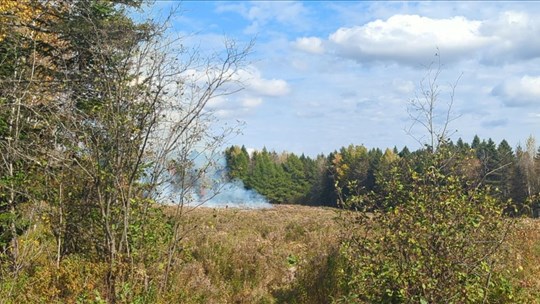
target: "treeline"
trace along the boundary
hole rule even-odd
[[[383,151],[378,148],[369,149],[364,146],[349,145],[327,155],[319,155],[314,158],[303,155],[299,156],[293,153],[278,153],[265,149],[249,154],[245,147],[233,146],[226,149],[226,155],[229,178],[242,180],[246,188],[255,190],[265,196],[273,203],[286,203],[312,205],[338,206],[352,196],[373,195],[381,194],[383,187],[392,175],[400,174],[400,168],[411,165],[420,174],[427,169],[422,167],[423,159],[433,151],[428,148],[411,151],[406,146],[400,150],[396,147]],[[476,135],[470,144],[460,138],[455,142],[449,141],[444,144],[446,150],[450,152],[448,162],[457,167],[470,184],[487,186],[497,197],[505,201],[511,200],[513,208],[507,211],[530,214],[538,217],[540,185],[540,150],[532,136],[527,139],[525,147],[519,145],[515,150],[503,139],[498,145],[491,139],[481,139]]]
[[[232,146],[225,151],[229,179],[238,179],[242,181],[247,189],[253,189],[263,195],[272,203],[288,203],[318,205],[329,205],[325,203],[334,200],[335,196],[332,185],[333,181],[328,173],[328,158],[322,155],[313,159],[304,155],[298,156],[292,153],[282,153],[270,152],[266,149],[249,154],[244,146]]]

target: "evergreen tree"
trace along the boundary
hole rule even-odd
[[[512,187],[512,181],[514,178],[516,162],[515,156],[511,147],[506,140],[503,139],[500,143],[497,148],[498,159],[499,161],[498,165],[500,169],[498,173],[499,188],[503,199],[508,199],[511,197]]]
[[[479,137],[477,136],[479,135],[475,135],[471,144],[471,148],[474,149],[476,149],[480,146],[481,142]]]
[[[290,194],[287,198],[286,198],[288,202],[295,203],[299,202],[306,197],[309,190],[309,184],[308,180],[306,176],[305,167],[304,163],[294,154],[289,154],[287,158],[283,164],[284,171],[287,175],[287,181],[286,185]]]
[[[243,180],[247,179],[248,174],[250,166],[250,162],[249,155],[245,147],[233,146],[225,150],[225,156],[227,163],[228,175],[230,179],[236,179]]]
[[[267,190],[265,190],[269,184],[269,175],[271,171],[271,163],[267,153],[266,154],[264,149],[262,152],[254,151],[252,158],[252,172],[245,181],[245,186],[249,189],[254,189],[263,195],[267,196],[266,195]]]
[[[330,153],[327,157],[323,155],[318,155],[315,160],[315,164],[318,178],[316,183],[312,187],[310,194],[311,201],[316,204],[319,205],[338,207],[337,196],[335,185],[335,180],[332,160],[334,159],[334,153]]]
[[[528,197],[528,192],[527,177],[526,166],[524,166],[524,160],[526,157],[526,153],[519,144],[516,149],[516,164],[514,168],[510,195],[516,207],[516,212],[521,213],[526,213],[528,212],[525,207],[525,204]]]
[[[484,140],[475,148],[477,157],[480,161],[481,167],[481,175],[486,183],[492,185],[497,186],[500,179],[500,172],[498,172],[499,162],[498,156],[497,149],[495,144],[490,137],[487,142]]]
[[[404,146],[402,150],[399,152],[399,156],[402,158],[406,158],[410,156],[411,153],[407,146]]]
[[[368,154],[368,158],[369,166],[368,173],[365,184],[366,190],[370,191],[374,189],[376,186],[376,173],[379,169],[379,165],[382,157],[383,157],[383,153],[381,149],[377,148],[373,149],[371,149]]]
[[[459,138],[456,143],[456,147],[459,151],[463,151],[471,149],[470,145],[462,140],[462,138]]]

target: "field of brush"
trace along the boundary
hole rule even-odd
[[[341,264],[338,253],[340,230],[347,229],[340,220],[345,214],[335,209],[286,205],[279,205],[269,209],[246,210],[230,208],[226,209],[198,208],[191,210],[183,215],[185,237],[181,270],[174,279],[177,290],[172,294],[181,295],[183,303],[328,303],[341,296],[339,282]],[[533,302],[540,302],[540,221],[524,219],[518,221],[505,250],[505,267],[515,281],[512,285]]]
[[[198,208],[189,211],[183,216],[186,234],[183,251],[182,268],[176,279],[179,294],[185,294],[184,303],[289,303],[297,301],[306,302],[305,296],[309,293],[310,300],[320,303],[325,303],[331,291],[326,288],[314,290],[315,285],[332,287],[328,281],[333,275],[327,272],[327,263],[332,261],[338,247],[338,221],[339,213],[334,209],[284,205],[280,205],[270,209]]]

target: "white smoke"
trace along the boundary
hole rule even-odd
[[[226,160],[223,152],[212,156],[202,153],[192,152],[187,160],[180,165],[178,161],[171,160],[171,164],[170,169],[163,173],[159,180],[156,190],[152,196],[159,202],[167,204],[182,204],[190,206],[200,206],[216,208],[227,208],[225,207],[248,209],[271,208],[272,206],[265,197],[253,190],[245,189],[244,184],[239,180],[229,180],[227,175]]]

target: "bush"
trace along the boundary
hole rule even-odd
[[[347,260],[345,282],[349,292],[342,300],[373,303],[437,303],[498,302],[491,295],[497,293],[499,299],[506,298],[513,288],[500,288],[497,284],[504,281],[504,276],[496,268],[497,254],[501,249],[512,222],[504,219],[502,214],[503,204],[491,195],[490,189],[472,185],[448,166],[448,160],[456,157],[443,149],[424,158],[423,172],[417,172],[409,165],[401,177],[397,172],[381,183],[386,195],[377,199],[352,198],[350,205],[374,212],[357,212],[344,231],[349,231],[342,244],[342,252]],[[411,181],[407,186],[401,182],[405,179]]]

